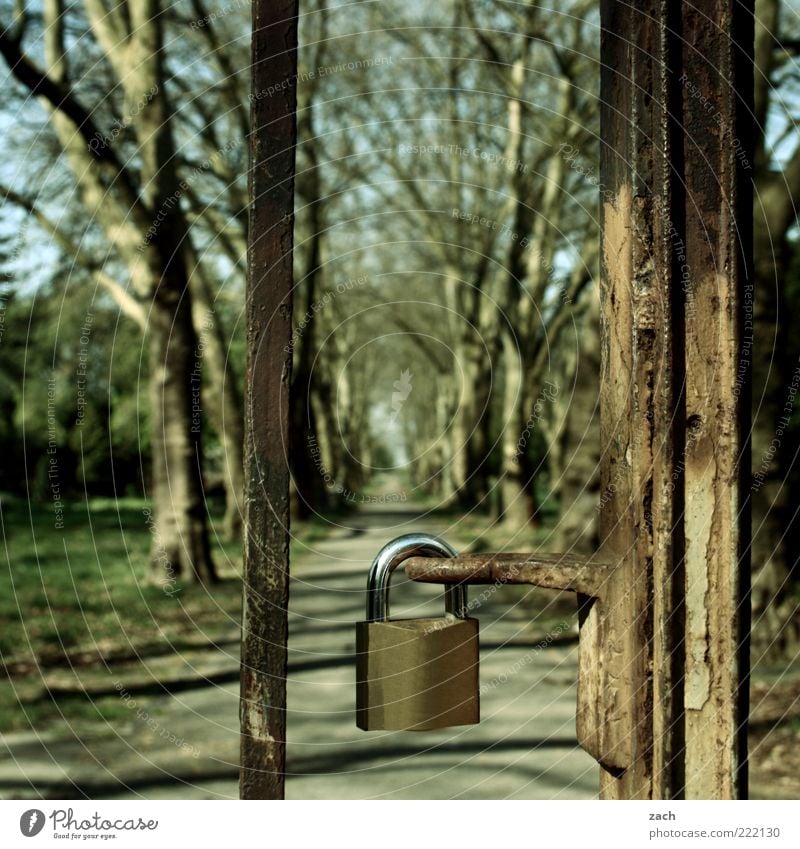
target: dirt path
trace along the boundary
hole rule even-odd
[[[574,734],[576,642],[568,636],[545,650],[536,646],[546,634],[530,627],[530,615],[489,596],[477,612],[481,622],[482,723],[476,726],[422,734],[362,732],[354,726],[354,621],[363,618],[365,574],[379,547],[394,536],[416,529],[449,534],[449,529],[399,506],[367,508],[312,547],[294,552],[290,610],[290,660],[288,734],[287,797],[292,798],[590,798],[596,795],[598,767],[578,748]],[[29,734],[9,735],[0,742],[0,793],[5,797],[40,795],[55,797],[231,798],[237,796],[238,718],[237,647],[234,643],[181,662],[189,671],[196,668],[198,685],[165,695],[128,696],[129,716],[113,725],[96,723],[54,731],[44,738]],[[440,607],[435,588],[396,582],[393,612],[398,615],[433,616]],[[208,667],[214,668],[213,684],[202,677]],[[573,621],[563,623],[566,636]]]

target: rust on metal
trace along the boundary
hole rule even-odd
[[[683,177],[685,188],[686,263],[691,272],[684,303],[686,400],[685,479],[686,676],[685,680],[686,798],[732,798],[746,796],[746,730],[749,658],[749,509],[745,477],[750,468],[746,413],[749,409],[749,380],[738,381],[743,372],[749,377],[749,351],[742,346],[745,311],[752,312],[751,229],[752,191],[748,169],[753,161],[752,107],[753,85],[752,55],[754,38],[752,12],[734,1],[711,4],[714,14],[710,19],[705,4],[687,5],[682,34]]]
[[[723,1],[631,4],[606,0],[601,3],[601,182],[603,186],[601,444],[602,457],[601,540],[619,554],[619,564],[609,582],[607,632],[593,638],[606,657],[619,656],[624,677],[597,681],[598,691],[615,690],[614,711],[605,720],[628,725],[633,761],[623,772],[602,771],[601,795],[606,798],[733,798],[746,795],[743,740],[746,725],[747,541],[749,532],[742,474],[748,467],[744,420],[747,407],[747,378],[736,374],[750,247],[750,199],[742,164],[751,144],[749,102],[752,92],[752,2]]]
[[[625,672],[620,666],[621,654],[606,651],[611,644],[605,638],[611,629],[608,623],[615,618],[617,612],[604,601],[610,579],[617,571],[611,564],[598,559],[577,557],[565,554],[539,554],[493,553],[489,554],[464,554],[452,558],[412,557],[403,562],[406,575],[413,580],[436,583],[485,584],[521,584],[577,593],[580,600],[579,615],[581,628],[579,646],[578,674],[577,735],[580,745],[607,770],[617,773],[631,765],[632,753],[626,724],[621,721],[616,689],[600,686],[604,680],[619,681]]]
[[[253,7],[252,60],[252,91],[275,90],[274,96],[251,98],[250,201],[246,318],[247,352],[246,381],[244,598],[243,603],[240,716],[241,734],[240,796],[249,799],[276,799],[284,796],[287,650],[287,617],[289,578],[289,513],[288,420],[291,365],[292,272],[295,140],[296,134],[297,0],[255,0]]]
[[[679,358],[675,350],[677,308],[672,298],[670,248],[665,229],[672,207],[668,97],[673,41],[667,4],[654,1],[636,6],[611,0],[601,3],[601,180],[603,184],[601,277],[601,497],[600,534],[602,542],[625,554],[609,583],[609,597],[614,599],[614,613],[599,639],[605,652],[616,659],[623,673],[620,677],[602,676],[597,690],[614,694],[606,702],[611,712],[595,721],[622,727],[630,742],[632,762],[622,775],[601,773],[601,795],[629,798],[670,797],[673,791],[669,764],[677,763],[673,729],[680,728],[679,701],[671,663],[660,662],[679,650],[680,634],[666,612],[673,608],[675,490],[669,489],[681,422],[674,412],[680,402]]]
[[[526,584],[540,587],[579,593],[594,597],[601,597],[608,572],[607,564],[569,555],[555,554],[534,554],[495,553],[491,554],[465,554],[453,558],[411,557],[403,563],[407,576],[418,581],[436,583],[496,584]]]

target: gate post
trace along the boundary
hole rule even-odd
[[[240,796],[246,799],[276,799],[284,796],[289,568],[289,491],[288,436],[289,387],[291,371],[292,271],[295,146],[296,136],[297,0],[254,0],[253,9],[248,261],[246,304],[247,360],[245,394],[245,518],[240,715],[241,741]]]
[[[752,331],[752,164],[753,0],[649,0],[640,4],[601,0],[602,363],[601,396],[601,540],[616,564],[606,590],[611,612],[602,650],[618,659],[627,672],[622,682],[607,675],[601,685],[615,691],[616,705],[607,720],[623,723],[630,764],[623,770],[602,770],[601,795],[605,798],[741,798],[747,795],[746,748],[749,647],[749,390]]]

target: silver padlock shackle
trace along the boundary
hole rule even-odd
[[[367,622],[385,621],[389,615],[389,587],[392,572],[408,558],[416,556],[455,557],[458,553],[447,542],[433,535],[420,533],[411,533],[399,537],[386,544],[378,553],[369,570],[367,584]],[[463,620],[468,614],[466,585],[445,586],[445,611]]]

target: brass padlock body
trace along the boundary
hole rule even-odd
[[[440,618],[393,620],[357,623],[356,638],[357,700],[357,726],[364,730],[427,730],[478,723],[480,719],[478,619],[447,616]]]

